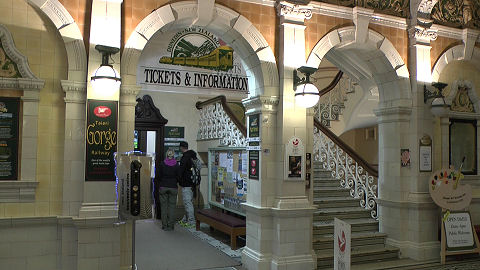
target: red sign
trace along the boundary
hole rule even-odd
[[[111,109],[105,106],[98,106],[94,109],[94,113],[97,117],[104,118],[108,117],[110,116],[112,112]]]

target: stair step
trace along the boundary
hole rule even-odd
[[[333,220],[335,216],[340,219],[344,219],[349,218],[347,219],[360,218],[367,218],[371,217],[371,211],[360,207],[336,207],[332,208],[323,208],[315,211],[313,217],[315,221]]]
[[[313,184],[314,188],[329,187],[341,187],[340,184],[340,180],[333,178],[320,178],[318,179],[314,179]]]
[[[372,262],[379,261],[390,260],[398,258],[399,249],[391,247],[384,247],[382,248],[352,248],[351,255],[351,263],[354,264]],[[323,269],[328,268],[333,266],[333,250],[329,251],[323,251],[317,253],[317,269]]]
[[[350,189],[346,189],[341,187],[323,187],[317,188],[315,186],[313,190],[314,198],[331,197],[350,197]]]
[[[354,248],[362,247],[367,248],[379,248],[385,246],[385,240],[387,236],[386,234],[378,232],[357,232],[351,234],[352,244],[350,245]],[[314,250],[318,252],[322,250],[332,250],[334,243],[333,234],[326,234],[328,235],[319,236],[314,238],[313,243]]]
[[[313,203],[319,207],[317,208],[325,208],[344,207],[356,207],[360,206],[360,202],[359,199],[357,199],[349,197],[323,197],[325,198],[321,198],[313,199]]]
[[[361,218],[357,219],[342,219],[351,225],[352,233],[357,232],[378,232],[378,221],[371,218]],[[332,219],[327,221],[321,221],[313,222],[313,232],[314,238],[319,236],[332,235],[334,232],[334,223]]]

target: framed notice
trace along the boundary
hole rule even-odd
[[[337,218],[334,218],[334,270],[350,270],[351,266],[351,225]]]
[[[248,163],[249,168],[248,171],[248,176],[250,179],[259,180],[259,166],[260,168],[259,159],[259,151],[255,150],[251,150],[253,151],[248,151],[249,160]]]
[[[419,148],[419,168],[420,172],[431,172],[432,170],[432,142],[431,138],[427,135],[426,135],[421,138]]]
[[[19,118],[20,98],[12,98],[0,97],[0,180],[18,180],[18,166],[19,168],[18,159],[19,133]]]
[[[115,181],[115,165],[114,154],[117,150],[117,122],[118,108],[117,101],[87,100],[87,117],[86,140],[86,156],[85,179],[87,181]]]
[[[292,137],[285,146],[285,162],[284,160],[285,167],[285,180],[305,180],[305,160],[303,159],[305,156],[304,145],[300,138],[296,137]]]

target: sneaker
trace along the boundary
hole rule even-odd
[[[195,228],[195,224],[188,223],[184,223],[182,226],[186,228]]]

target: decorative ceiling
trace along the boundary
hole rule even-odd
[[[436,24],[459,28],[473,28],[480,29],[480,0],[438,0],[431,13],[431,17]],[[321,2],[350,7],[358,6],[375,10],[374,12],[406,18],[409,14],[409,0],[318,0],[315,2]]]
[[[358,6],[366,8],[375,10],[375,12],[391,15],[398,16],[406,18],[408,14],[409,0],[322,0],[318,1],[316,2],[323,2],[341,6],[353,7]]]
[[[439,0],[437,4],[433,8],[431,16],[435,23],[452,27],[461,28],[480,28],[480,1],[476,0]]]

